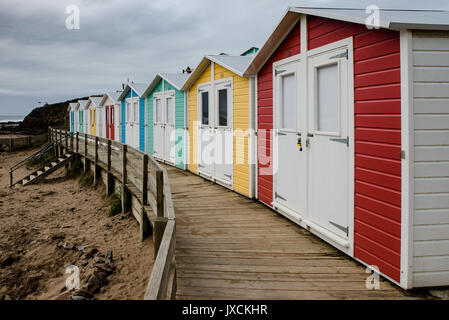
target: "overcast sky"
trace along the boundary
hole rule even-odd
[[[252,46],[261,46],[284,14],[288,6],[341,7],[365,8],[367,4],[375,4],[382,8],[449,9],[449,0],[412,1],[408,0],[310,0],[306,1],[276,0],[72,0],[0,0],[0,115],[25,115],[42,102],[56,102],[119,89],[128,78],[135,82],[150,82],[156,72],[179,72],[187,66],[196,67],[204,54],[216,54],[220,53],[239,54]],[[67,30],[64,23],[69,15],[65,13],[66,6],[76,4],[80,10],[80,30]]]

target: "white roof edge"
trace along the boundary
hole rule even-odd
[[[158,72],[150,84],[142,95],[142,98],[147,98],[151,93],[159,82],[162,79],[168,82],[179,91],[182,91],[182,88],[175,84],[162,74],[163,73]],[[185,84],[187,81],[187,80],[183,83]]]
[[[366,23],[366,19],[349,16],[341,14],[327,12],[323,12],[322,10],[313,9],[313,8],[289,7],[289,11],[297,13],[309,15],[313,15],[337,20],[351,22],[359,24],[364,24]],[[379,21],[380,23],[380,28],[390,28],[390,22],[388,21]],[[327,8],[323,8],[324,11]]]
[[[124,89],[117,99],[117,102],[123,100],[124,96],[126,96],[128,90],[127,89],[129,88],[136,92],[139,96],[141,99],[145,91],[141,93],[138,92],[135,87],[131,86],[134,84],[132,83],[127,83]]]
[[[186,81],[182,87],[181,90],[183,91],[187,91],[190,89],[194,82],[191,85],[191,83],[195,77],[198,78],[198,77],[195,76],[199,73],[200,74],[204,73],[205,67],[202,71],[200,67],[207,61],[211,62],[210,61],[210,59],[208,59],[206,55],[204,55],[200,62],[193,71],[190,76]]]
[[[244,70],[243,72],[235,69],[229,66],[215,58],[214,57],[213,55],[206,55],[205,57],[211,61],[218,64],[223,67],[242,77],[243,77]]]

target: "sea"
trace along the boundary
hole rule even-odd
[[[15,122],[22,122],[24,120],[25,116],[23,115],[0,115],[0,123]]]

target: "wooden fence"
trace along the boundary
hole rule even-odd
[[[117,191],[121,194],[122,211],[126,212],[130,210],[139,223],[141,240],[152,232],[153,237],[155,261],[144,298],[150,300],[174,299],[176,292],[175,234],[176,220],[171,191],[166,170],[153,158],[147,154],[121,143],[82,133],[73,133],[57,129],[50,128],[50,141],[59,141],[60,152],[72,152],[78,155],[84,161],[84,170],[93,170],[94,182],[103,177],[108,195]]]
[[[4,138],[0,138],[0,146],[7,146],[9,152],[42,145],[43,144],[47,141],[47,133],[45,133],[40,135],[12,137]]]

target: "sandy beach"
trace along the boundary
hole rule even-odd
[[[66,178],[64,168],[49,176],[44,183],[13,189],[9,189],[9,167],[37,150],[30,150],[20,152],[0,153],[0,300],[6,296],[12,299],[68,299],[70,294],[64,285],[68,276],[65,272],[67,265],[76,265],[80,270],[81,285],[85,284],[93,269],[94,257],[86,258],[87,253],[96,250],[104,254],[111,249],[115,269],[107,278],[107,283],[94,295],[94,299],[142,299],[152,270],[153,261],[152,238],[140,243],[138,224],[132,216],[119,214],[108,218],[111,201],[105,194],[104,186],[100,184],[97,188],[81,187],[78,178]],[[24,166],[15,173],[14,179],[22,178],[34,168]],[[70,251],[60,245],[75,246]]]

